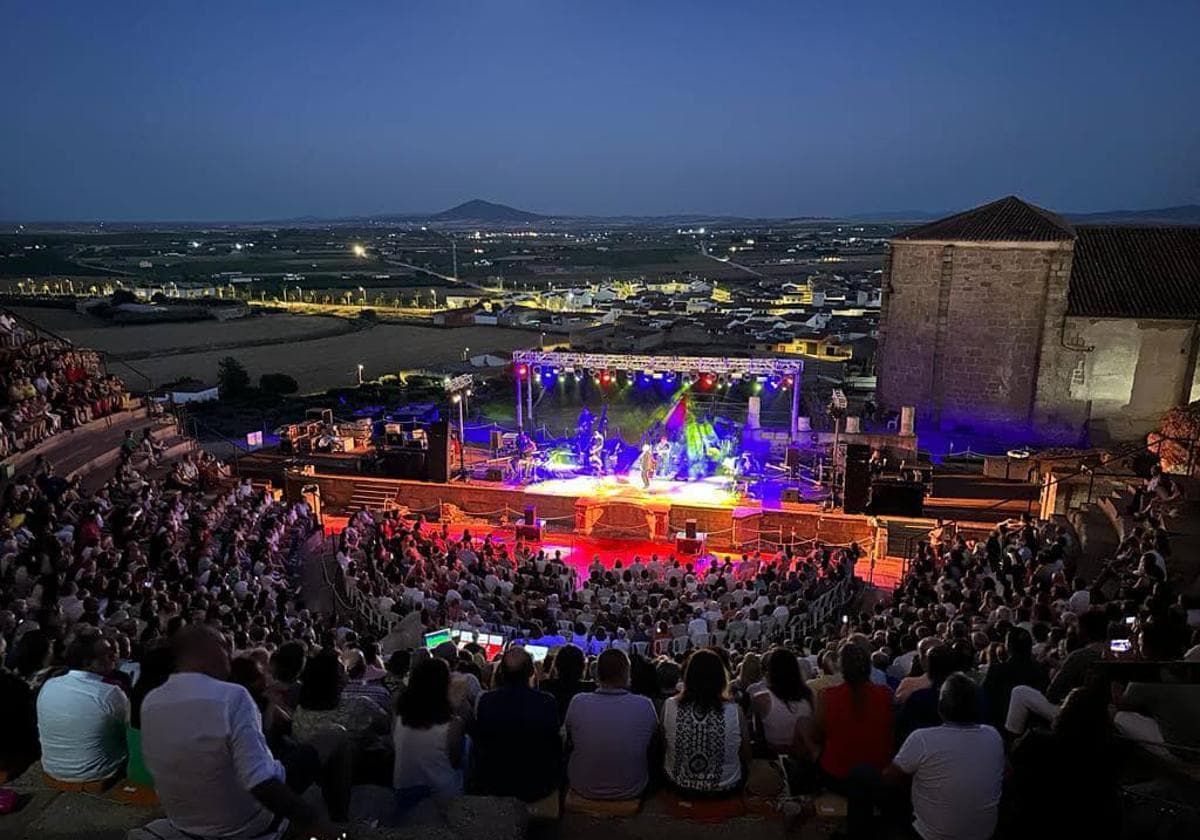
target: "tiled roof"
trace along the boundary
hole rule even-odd
[[[1009,196],[988,204],[907,230],[895,236],[894,240],[909,241],[1007,241],[1052,242],[1070,240],[1075,237],[1075,230],[1067,221],[1053,213],[1025,202],[1015,196]]]
[[[1095,317],[1126,317],[1200,319],[1200,227],[1190,226],[1140,227],[1139,226],[1078,226],[1068,297],[1068,314]]]

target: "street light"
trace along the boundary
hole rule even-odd
[[[361,363],[357,363],[357,383],[360,387],[363,383],[363,377],[364,365]]]
[[[363,286],[359,286],[358,289],[361,295],[361,303],[364,307],[367,301],[366,298],[366,291]]]

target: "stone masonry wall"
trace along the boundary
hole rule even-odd
[[[965,427],[981,432],[1027,437],[1031,429],[1043,339],[1053,317],[1046,309],[1064,305],[1070,265],[1069,243],[893,243],[890,274],[884,288],[886,328],[879,364],[880,403],[892,409],[915,403],[920,418],[944,428]]]

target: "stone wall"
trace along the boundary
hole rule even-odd
[[[917,406],[919,419],[945,429],[964,427],[987,433],[1027,432],[1032,425],[1040,359],[1046,331],[1064,310],[1073,243],[894,242],[885,286],[878,371],[880,404],[894,410],[907,403]]]

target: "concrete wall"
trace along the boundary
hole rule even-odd
[[[1084,349],[1061,354],[1044,364],[1041,380],[1045,384],[1039,395],[1039,404],[1050,415],[1085,418],[1093,441],[1138,439],[1155,428],[1164,411],[1193,397],[1196,375],[1195,351],[1196,332],[1191,321],[1116,319],[1094,319],[1071,317],[1065,323],[1066,344]]]

